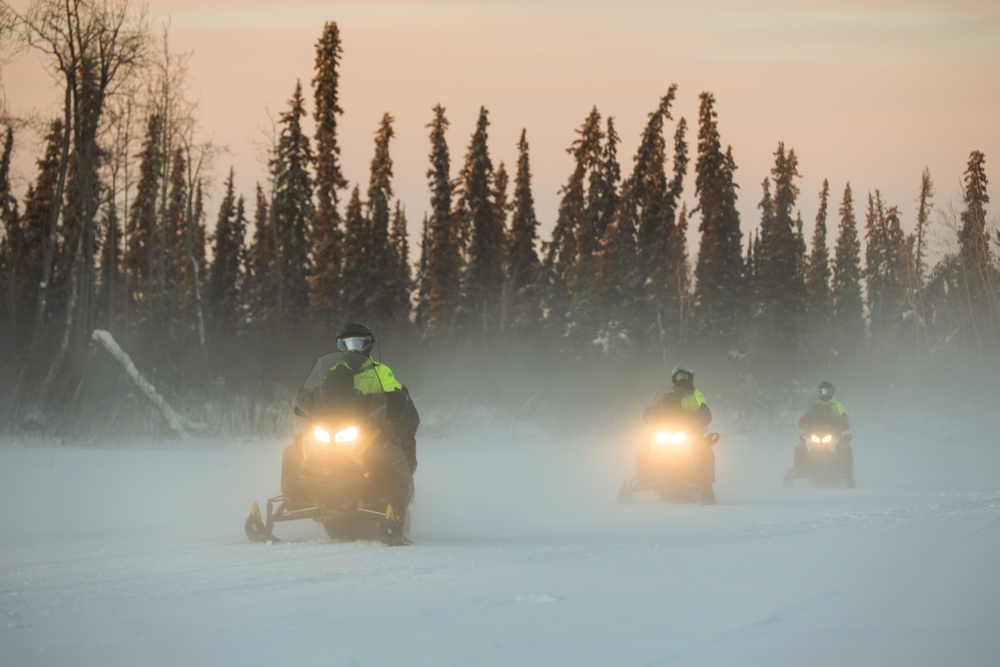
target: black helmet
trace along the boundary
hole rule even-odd
[[[366,358],[370,356],[373,345],[376,340],[371,330],[363,324],[351,322],[346,324],[337,335],[337,348],[342,352],[362,355]]]
[[[689,367],[685,365],[676,365],[671,372],[671,381],[673,385],[682,387],[693,388],[694,371]]]
[[[821,400],[826,401],[830,400],[833,398],[835,390],[834,386],[829,382],[822,382],[818,388],[819,396]]]

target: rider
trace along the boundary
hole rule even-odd
[[[396,437],[396,441],[407,457],[412,472],[417,467],[415,434],[420,421],[419,415],[406,387],[397,380],[389,367],[371,358],[371,351],[376,340],[370,328],[363,324],[350,322],[337,334],[337,347],[343,358],[330,368],[320,388],[320,395],[328,407],[335,403],[355,405],[376,394],[383,394],[386,400],[386,418]]]
[[[661,393],[655,403],[644,410],[643,419],[647,422],[663,420],[679,420],[685,422],[693,430],[704,436],[705,429],[712,420],[712,415],[702,392],[694,388],[694,371],[687,365],[676,365],[671,372],[672,389]],[[699,452],[704,458],[706,480],[702,490],[702,503],[707,504],[715,504],[713,486],[715,479],[715,455],[711,446],[706,445]]]
[[[818,387],[818,400],[810,406],[806,412],[799,420],[799,428],[808,433],[818,429],[823,430],[828,430],[840,437],[850,429],[849,420],[845,407],[835,398],[835,388],[830,382],[824,381]],[[847,442],[841,441],[837,445],[837,453],[844,467],[848,484],[853,486],[853,450]],[[804,441],[795,446],[794,463],[796,470],[801,470],[804,462],[807,446]]]
[[[693,426],[703,429],[712,421],[712,415],[703,393],[694,388],[694,371],[686,365],[676,365],[671,372],[672,390],[662,393],[656,403],[646,408],[644,412],[644,420],[648,422],[657,418],[679,418],[690,422]]]

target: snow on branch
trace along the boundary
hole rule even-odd
[[[110,332],[103,330],[95,329],[92,335],[92,339],[100,343],[121,365],[131,380],[146,396],[160,412],[172,430],[180,435],[188,435],[190,431],[200,430],[198,426],[194,424],[175,411],[156,390],[140,373],[129,356],[117,343]]]

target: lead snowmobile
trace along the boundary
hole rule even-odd
[[[281,495],[267,499],[265,516],[255,501],[245,524],[246,536],[253,542],[279,541],[273,535],[274,523],[310,518],[322,524],[332,539],[378,539],[390,545],[406,544],[408,508],[414,494],[413,475],[406,455],[399,445],[386,418],[386,398],[384,393],[362,394],[334,389],[329,379],[330,370],[346,359],[344,353],[336,352],[319,357],[297,395],[293,412],[305,421],[305,428],[282,453]]]
[[[625,503],[631,502],[635,493],[645,491],[653,491],[659,494],[662,501],[668,503],[689,503],[699,499],[703,504],[714,504],[714,453],[711,448],[717,443],[720,437],[718,433],[705,431],[683,415],[668,417],[652,421],[636,451],[635,478],[625,480],[619,491],[619,501]],[[653,405],[657,404],[663,390],[654,398]]]

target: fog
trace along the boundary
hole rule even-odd
[[[880,664],[993,665],[1000,646],[1000,582],[994,572],[1000,549],[1000,418],[991,405],[997,394],[993,379],[957,376],[897,390],[888,384],[839,392],[852,417],[858,489],[782,488],[781,477],[791,462],[797,414],[812,399],[807,387],[788,393],[787,410],[754,420],[715,386],[709,365],[700,384],[715,409],[718,505],[665,504],[650,493],[625,506],[616,500],[618,486],[633,473],[641,410],[658,385],[655,368],[643,375],[621,368],[635,382],[612,393],[564,376],[555,385],[487,386],[446,401],[425,387],[424,367],[403,362],[396,372],[409,371],[422,420],[409,546],[331,541],[312,520],[277,525],[281,544],[250,544],[242,530],[251,503],[277,494],[281,450],[288,436],[88,443],[11,439],[0,444],[0,665],[344,664],[529,665]],[[457,386],[470,374],[467,366],[437,380]]]

